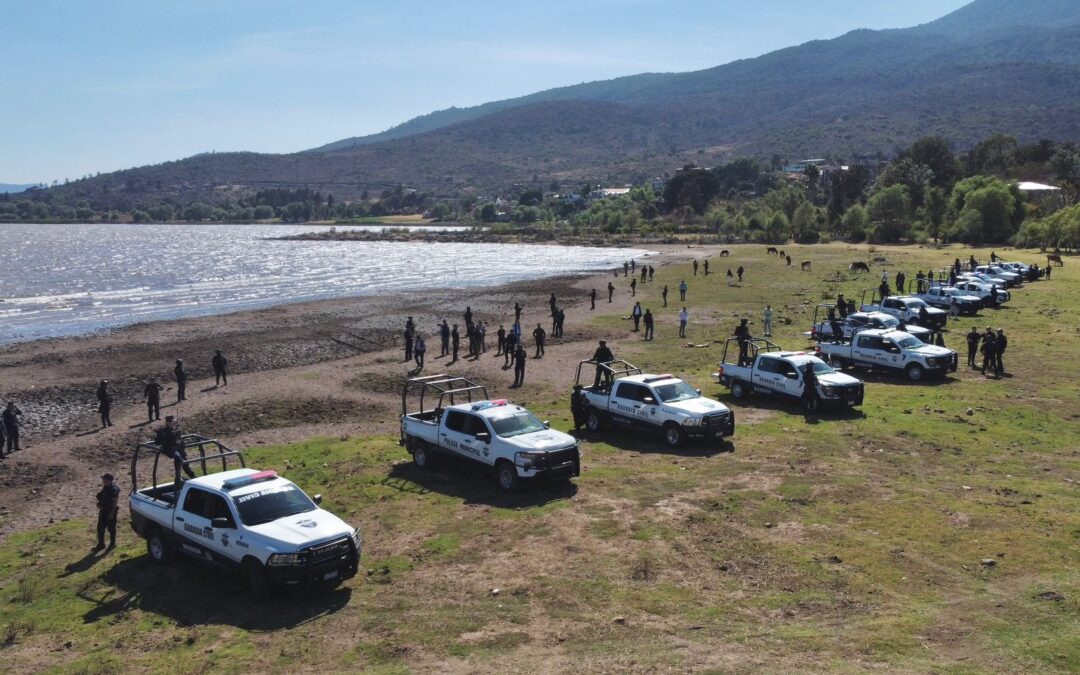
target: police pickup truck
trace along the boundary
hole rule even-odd
[[[728,361],[728,347],[736,341],[729,339],[726,343],[719,369],[714,375],[719,383],[729,387],[733,398],[744,399],[755,393],[772,394],[803,401],[804,406],[812,413],[819,405],[827,405],[853,407],[861,405],[864,397],[864,385],[860,380],[838,371],[818,357],[802,351],[785,351],[770,341],[762,339],[753,339],[749,341],[747,353],[749,364]],[[804,398],[804,368],[807,363],[811,364],[817,379],[818,398]]]
[[[203,475],[180,482],[174,475],[172,459],[165,457],[170,482],[158,483],[157,478],[161,448],[152,442],[137,445],[132,461],[133,486],[129,498],[132,528],[146,540],[150,559],[164,565],[178,553],[206,564],[240,571],[253,597],[260,600],[274,588],[332,588],[357,574],[362,542],[361,532],[318,506],[322,496],[309,497],[296,485],[272,471],[259,471],[246,467],[242,454],[206,437],[190,434],[181,436],[182,447],[193,457],[182,464],[202,470]],[[139,488],[141,473],[152,460],[150,485]],[[206,471],[220,467],[216,474]],[[229,463],[240,465],[236,468],[228,468]]]
[[[425,469],[441,454],[468,459],[473,465],[493,469],[499,487],[507,492],[517,489],[520,479],[549,478],[567,479],[580,475],[580,449],[576,438],[551,428],[527,410],[502,399],[490,400],[484,387],[461,377],[434,375],[408,379],[403,390],[400,443],[410,452],[417,467]],[[410,410],[410,396],[419,400],[416,409]]]
[[[576,382],[583,385],[582,391],[587,401],[586,426],[590,432],[599,432],[607,425],[634,431],[656,432],[661,434],[667,445],[673,448],[681,446],[689,439],[718,440],[733,435],[735,430],[734,413],[722,403],[702,396],[700,391],[670,374],[651,375],[624,361],[598,363],[590,360],[581,362],[578,367]],[[595,369],[599,369],[600,384],[582,382],[583,369],[586,377],[590,377]]]
[[[975,268],[974,273],[984,275],[1002,281],[1000,282],[1008,287],[1018,286],[1022,281],[1022,275],[997,265],[980,265]]]
[[[957,353],[947,348],[927,344],[907,332],[874,329],[858,333],[850,342],[838,343],[821,343],[816,349],[817,354],[839,368],[847,366],[889,370],[895,372],[903,372],[913,381],[923,380],[929,375],[944,376],[947,372],[956,370],[958,361]]]
[[[882,312],[857,312],[849,315],[840,321],[841,330],[843,339],[849,339],[856,333],[869,329],[897,329],[900,325],[900,320],[893,316]],[[841,339],[834,336],[829,320],[822,320],[813,324],[809,333],[810,338],[817,341]],[[915,325],[905,327],[906,331],[925,341],[931,338],[931,330]]]
[[[937,285],[931,285],[922,293],[918,293],[914,297],[922,300],[931,306],[944,310],[950,310],[953,302],[957,302],[959,314],[973,316],[982,308],[983,302],[981,297],[970,295],[961,290],[951,286]]]
[[[1004,289],[1002,284],[987,284],[979,278],[962,276],[957,279],[953,287],[964,293],[980,298],[985,307],[991,304],[991,295],[995,287],[997,290],[997,304],[1002,304],[1011,300],[1011,292]]]
[[[871,304],[863,304],[861,310],[865,312],[873,312],[880,311],[891,315],[909,324],[917,324],[926,328],[935,329],[943,329],[947,321],[948,314],[943,310],[931,307],[923,300],[912,296],[889,296],[880,301],[880,304],[874,304],[873,299]],[[925,308],[927,317],[925,321],[919,318]]]

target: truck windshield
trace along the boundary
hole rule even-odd
[[[823,361],[816,359],[812,361],[814,373],[818,375],[834,373],[835,369],[831,366]]]
[[[541,421],[529,412],[521,412],[510,416],[497,419],[489,420],[496,435],[505,438],[544,430],[546,428]]]
[[[241,520],[246,526],[254,526],[296,514],[317,510],[316,505],[299,489],[292,485],[278,485],[244,495],[233,497]]]
[[[662,402],[672,403],[697,398],[701,395],[697,391],[684,382],[678,382],[661,385],[655,387],[656,392]]]
[[[898,340],[897,343],[902,349],[913,349],[923,345],[923,342],[914,336],[911,336]]]

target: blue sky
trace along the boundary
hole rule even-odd
[[[0,183],[51,181],[176,159],[211,150],[297,151],[346,137],[375,132],[436,109],[477,104],[564,85],[650,71],[683,71],[705,68],[815,39],[831,38],[856,28],[904,27],[932,20],[966,4],[970,0],[755,0],[550,0],[546,2],[398,0],[394,2],[341,0],[0,0]]]

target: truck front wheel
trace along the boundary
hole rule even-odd
[[[249,558],[245,563],[244,568],[244,574],[248,587],[248,589],[253,599],[260,601],[268,597],[270,588],[267,574],[263,565],[253,558]]]
[[[685,442],[686,434],[682,428],[678,424],[670,423],[664,429],[664,439],[668,446],[672,448],[678,448]]]
[[[586,428],[591,432],[597,432],[601,430],[603,423],[600,412],[595,409],[590,409],[586,419]]]
[[[516,469],[512,463],[504,460],[498,463],[496,467],[496,477],[500,488],[506,492],[512,492],[516,490],[518,483],[518,475]]]
[[[172,558],[172,552],[170,546],[159,530],[155,528],[150,531],[147,537],[147,550],[149,555],[154,562],[158,564],[166,564],[170,562]]]
[[[905,369],[910,380],[915,381],[919,381],[923,379],[925,375],[925,369],[920,364],[912,363]]]

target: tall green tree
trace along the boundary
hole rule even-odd
[[[899,241],[907,231],[910,223],[912,211],[912,201],[907,188],[903,185],[894,185],[879,191],[869,200],[867,209],[870,217],[876,226],[875,233],[875,240],[885,243],[889,243]]]

